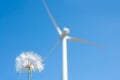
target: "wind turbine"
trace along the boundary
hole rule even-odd
[[[52,15],[45,1],[46,0],[42,0],[45,8],[51,20],[59,35],[61,39],[62,43],[62,80],[68,80],[68,70],[67,57],[67,40],[76,41],[74,42],[79,42],[91,45],[96,46],[98,46],[90,42],[80,39],[68,36],[69,32],[69,28],[64,27],[63,30],[63,31],[60,29]]]

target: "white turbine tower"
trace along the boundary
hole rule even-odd
[[[69,29],[65,27],[62,32],[61,30],[58,26],[51,13],[45,1],[46,0],[43,0],[43,3],[48,14],[51,20],[59,35],[62,41],[62,80],[68,80],[68,70],[67,57],[67,40],[69,40],[77,42],[81,42],[86,44],[90,44],[91,45],[96,46],[96,45],[87,41],[81,39],[75,38],[68,36],[69,30]]]

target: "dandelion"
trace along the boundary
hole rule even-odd
[[[33,52],[22,52],[16,59],[16,70],[17,72],[28,71],[28,80],[30,80],[30,77],[31,71],[37,71],[41,72],[44,68],[44,65],[42,63],[42,58],[40,56]]]

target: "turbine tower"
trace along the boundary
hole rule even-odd
[[[90,42],[80,39],[68,36],[69,32],[69,29],[65,27],[64,29],[63,27],[63,31],[60,29],[52,15],[45,1],[46,0],[42,0],[45,8],[51,20],[59,35],[61,39],[62,43],[62,80],[68,80],[68,69],[67,56],[67,40],[69,40],[77,42],[81,42],[86,44],[90,44],[91,45],[96,46],[96,45]]]

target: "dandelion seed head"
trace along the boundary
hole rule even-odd
[[[42,63],[43,60],[42,60],[41,56],[40,56],[33,52],[22,52],[16,59],[16,71],[20,72],[24,70],[28,70],[27,69],[29,66],[31,70],[36,71],[42,71],[44,69],[44,65]]]

